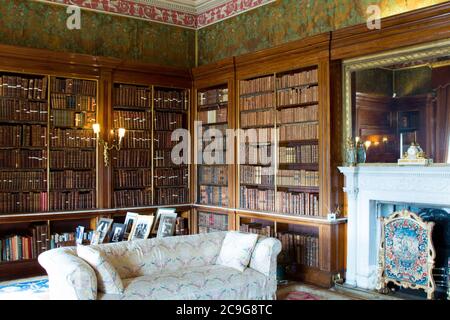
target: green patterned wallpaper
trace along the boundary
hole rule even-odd
[[[209,26],[199,30],[198,36],[199,40],[199,65],[211,63],[227,57],[235,56],[264,49],[309,36],[365,22],[367,5],[376,4],[380,5],[382,18],[443,2],[447,0],[277,0],[276,2]]]
[[[14,45],[102,56],[141,61],[156,64],[183,67],[191,67],[195,60],[195,31],[178,27],[108,14],[82,10],[80,30],[69,30],[66,26],[67,13],[66,7],[26,0],[0,0],[0,43]]]

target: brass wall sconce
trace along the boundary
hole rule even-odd
[[[100,124],[96,123],[94,124],[93,125],[93,130],[95,134],[97,139],[97,143],[101,144],[103,147],[103,149],[104,163],[106,167],[109,166],[109,151],[115,149],[120,152],[121,147],[121,143],[126,131],[125,128],[119,128],[118,131],[118,141],[114,140],[113,141],[111,145],[100,137],[100,130],[101,132]]]

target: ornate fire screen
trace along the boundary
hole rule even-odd
[[[432,242],[432,231],[434,224],[433,222],[424,222],[416,213],[405,210],[394,213],[386,218],[381,218],[382,234],[379,255],[379,278],[378,289],[385,289],[387,284],[391,282],[397,285],[405,288],[420,289],[424,289],[427,294],[427,299],[432,299],[434,294],[435,284],[432,275],[432,270],[434,266],[435,253]]]

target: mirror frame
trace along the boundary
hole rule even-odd
[[[442,56],[450,56],[450,39],[446,39],[416,46],[412,46],[400,49],[387,51],[381,53],[344,60],[342,63],[342,72],[343,120],[342,152],[343,159],[345,159],[346,141],[353,136],[352,119],[352,103],[351,80],[352,72],[379,67],[400,63],[413,61],[426,58],[436,58]]]

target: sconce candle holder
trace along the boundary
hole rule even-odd
[[[103,140],[100,136],[100,132],[101,130],[100,126],[98,123],[94,124],[93,125],[93,130],[96,135],[97,141],[97,143],[103,146],[103,149],[104,163],[106,167],[109,166],[110,161],[109,160],[109,152],[114,149],[115,149],[120,152],[122,140],[125,135],[126,130],[123,128],[119,128],[118,131],[118,141],[113,140],[112,144],[109,144],[108,141]]]

